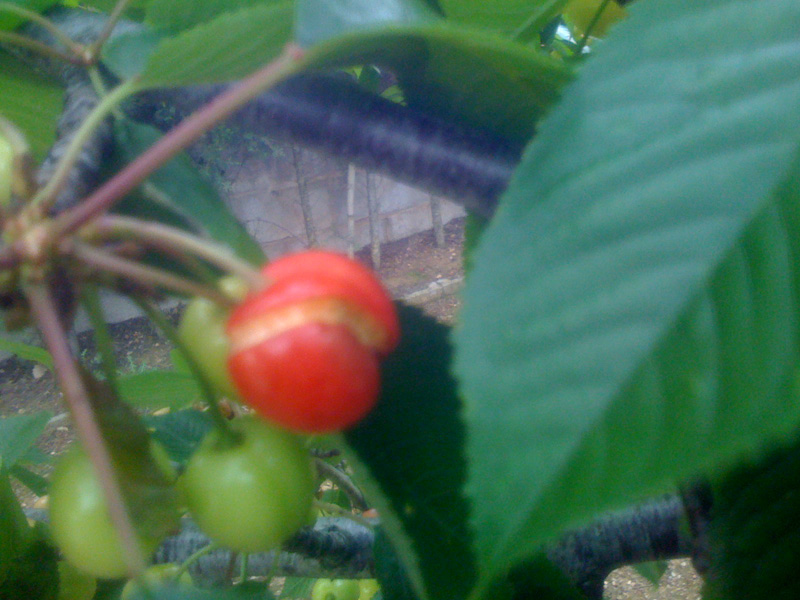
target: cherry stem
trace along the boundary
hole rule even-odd
[[[179,578],[197,561],[204,556],[216,550],[222,546],[214,542],[211,542],[190,555],[180,566],[173,579],[175,581],[179,581]]]
[[[348,498],[353,506],[362,511],[368,509],[369,507],[361,491],[344,472],[323,460],[316,458],[315,463],[317,470],[323,477],[331,480]]]
[[[136,89],[136,84],[132,79],[121,84],[111,91],[108,95],[104,96],[79,127],[71,140],[67,151],[59,161],[55,171],[45,186],[41,188],[31,201],[33,205],[48,206],[54,203],[60,191],[67,182],[68,177],[80,155],[81,150],[100,124],[118,105],[123,99],[131,95]]]
[[[241,555],[240,566],[240,583],[242,584],[246,582],[247,580],[249,554],[244,553]],[[277,551],[273,557],[273,558],[273,559],[279,555]]]
[[[134,281],[144,285],[164,288],[174,292],[191,296],[203,296],[223,306],[229,306],[233,303],[229,297],[212,287],[202,285],[160,269],[129,260],[111,253],[81,242],[73,241],[70,245],[70,253],[76,258],[90,267],[121,276],[126,279]]]
[[[209,407],[209,411],[217,429],[226,441],[232,445],[239,442],[241,438],[230,426],[229,422],[223,415],[219,405],[216,392],[201,368],[183,343],[175,328],[160,310],[151,303],[139,298],[134,298],[135,302],[145,314],[164,334],[173,346],[179,349],[196,380],[199,384],[201,392]]]
[[[55,371],[79,438],[93,465],[106,501],[111,520],[121,539],[124,558],[130,574],[133,578],[145,569],[145,558],[142,554],[135,531],[127,510],[121,488],[114,471],[111,458],[96,419],[84,384],[72,354],[66,334],[60,322],[57,309],[51,293],[46,284],[37,283],[26,286],[25,290],[30,306],[46,345],[52,356]]]
[[[277,82],[289,73],[302,56],[302,51],[295,45],[289,44],[278,58],[221,94],[211,102],[185,119],[135,160],[105,183],[78,205],[61,213],[56,219],[55,231],[62,236],[78,229],[108,209],[176,154],[213,126],[240,108],[250,100]]]
[[[130,2],[130,0],[119,0],[114,7],[105,23],[104,27],[97,39],[89,46],[86,55],[87,62],[94,65],[97,61],[104,44],[110,36],[117,23]]]
[[[375,525],[365,518],[359,515],[353,513],[338,505],[320,501],[315,499],[313,503],[315,507],[322,511],[341,516],[359,524],[371,530],[375,528]]]
[[[51,33],[72,55],[68,55],[58,51],[46,45],[31,39],[30,41],[45,47],[56,53],[66,60],[76,64],[83,64],[81,57],[84,47],[70,38],[57,26],[52,21],[35,11],[27,9],[17,4],[5,1],[0,3],[0,12],[9,12],[36,23]]]
[[[238,276],[245,280],[251,289],[258,289],[265,285],[265,279],[258,270],[239,258],[227,248],[208,239],[202,238],[176,228],[162,224],[129,217],[113,215],[105,215],[95,222],[92,232],[96,231],[102,235],[114,235],[124,238],[128,238],[172,254],[179,252],[191,254],[203,259],[224,271]]]
[[[592,32],[595,28],[607,6],[611,0],[603,0],[588,25],[576,49],[575,54],[579,56],[582,54],[584,48],[587,44]]]
[[[77,65],[82,65],[83,61],[78,57],[72,54],[68,54],[53,48],[43,43],[23,35],[17,34],[12,32],[0,31],[0,42],[6,43],[31,50],[44,56],[48,56],[62,60]]]

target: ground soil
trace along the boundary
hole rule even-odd
[[[422,233],[381,246],[381,261],[378,273],[396,298],[411,298],[433,317],[452,324],[457,320],[460,303],[458,295],[453,293],[463,275],[461,252],[463,241],[463,219],[446,225],[444,246],[437,247],[432,232]],[[39,443],[41,450],[50,455],[59,454],[73,438],[68,420],[62,417],[64,409],[52,373],[28,361],[9,359],[0,363],[0,415],[31,414],[45,409],[55,416]],[[699,600],[700,580],[686,560],[671,561],[657,588],[630,568],[618,569],[607,580],[605,597],[609,600]],[[170,344],[145,319],[134,319],[111,327],[119,364],[124,372],[170,367]],[[96,361],[91,335],[85,334],[77,339],[84,360]],[[31,506],[37,499],[23,489],[17,489],[25,505]],[[370,249],[363,249],[357,256],[367,264],[371,264]],[[169,313],[173,320],[179,319],[180,308]],[[434,282],[445,282],[446,286],[438,288]],[[46,474],[47,466],[40,470]],[[435,289],[430,294],[431,283]]]

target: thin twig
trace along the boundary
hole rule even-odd
[[[72,55],[65,55],[67,60],[76,64],[83,64],[81,58],[84,48],[82,44],[76,42],[70,38],[53,22],[39,13],[10,2],[0,2],[0,12],[10,12],[30,21],[34,22],[42,27],[52,34],[56,40],[60,42]]]
[[[177,250],[195,255],[227,272],[237,275],[245,280],[253,290],[265,286],[265,280],[259,271],[238,257],[227,248],[211,240],[198,237],[192,234],[164,224],[116,215],[105,215],[95,223],[96,231],[102,234],[111,234],[124,236],[166,252]]]
[[[86,59],[89,64],[95,64],[99,58],[103,46],[112,33],[114,28],[131,0],[119,0],[110,14],[101,32],[95,41],[88,48],[86,54]]]
[[[65,398],[80,440],[93,465],[106,501],[111,520],[120,537],[125,561],[131,576],[136,576],[144,570],[145,563],[134,528],[129,516],[122,493],[112,465],[112,461],[96,420],[82,379],[71,352],[68,340],[60,322],[57,309],[50,291],[45,284],[31,284],[24,289],[30,306],[46,345],[52,356],[60,388]]]
[[[60,160],[56,169],[49,181],[33,198],[32,203],[46,207],[55,202],[73,167],[84,145],[96,130],[98,126],[119,103],[136,90],[136,84],[134,80],[129,80],[119,85],[100,101],[76,131],[67,151]]]
[[[220,121],[234,112],[250,100],[289,74],[301,56],[301,50],[291,43],[278,58],[228,90],[204,107],[185,119],[143,154],[90,195],[81,204],[61,213],[57,219],[56,231],[62,235],[72,232],[98,216],[112,206],[168,160]]]
[[[353,507],[363,511],[369,508],[369,506],[361,491],[344,472],[324,461],[319,459],[315,459],[316,466],[320,474],[324,477],[330,479],[343,491],[350,501]]]
[[[108,252],[80,242],[75,241],[70,244],[70,252],[73,256],[87,265],[125,278],[150,287],[161,287],[171,291],[190,296],[202,296],[224,306],[231,304],[231,299],[214,288],[202,285],[170,273],[166,271],[129,260]]]
[[[106,380],[113,389],[117,390],[117,366],[113,348],[113,344],[96,285],[86,282],[82,287],[81,294],[82,303],[91,323],[94,333],[96,347],[101,359],[101,364]]]
[[[74,55],[63,52],[48,45],[23,35],[17,34],[12,32],[0,31],[0,42],[31,50],[44,56],[48,56],[68,62],[77,65],[83,65],[82,60]]]
[[[591,35],[606,8],[611,0],[603,0],[593,16],[576,48],[575,54],[579,56],[581,55],[588,42]]]

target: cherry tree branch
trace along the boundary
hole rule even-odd
[[[227,90],[208,104],[194,113],[169,132],[144,153],[77,205],[61,213],[56,220],[56,231],[61,235],[71,233],[110,208],[168,160],[217,123],[285,76],[301,56],[301,49],[292,45],[288,45],[278,58]]]
[[[227,125],[256,134],[284,138],[310,148],[446,196],[478,215],[490,217],[520,157],[521,146],[488,134],[459,127],[367,92],[346,78],[322,74],[305,73],[295,76],[265,93],[257,93],[251,102],[232,114]],[[178,115],[190,114],[219,94],[229,94],[232,86],[218,85],[153,90],[141,93],[127,109],[134,118],[164,127],[164,123],[156,123],[157,108],[165,104],[174,108]],[[71,10],[54,12],[50,17],[74,39],[88,45],[100,34],[106,22],[102,15]],[[68,85],[87,85],[83,71],[39,59],[34,63],[59,77]],[[30,36],[52,44],[52,38],[37,28],[29,27]],[[114,32],[135,30],[139,25],[121,20]]]

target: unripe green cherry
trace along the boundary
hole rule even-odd
[[[75,444],[57,461],[50,484],[49,499],[50,528],[54,540],[66,559],[75,566],[85,572],[99,578],[118,578],[128,573],[120,538],[111,521],[105,497],[89,457],[79,445]],[[149,556],[158,547],[159,539],[140,535],[138,539],[140,550],[144,556]]]
[[[186,350],[198,365],[216,391],[230,399],[237,400],[238,394],[230,378],[226,364],[230,348],[230,344],[225,328],[229,313],[228,309],[217,304],[207,298],[197,297],[187,304],[178,329],[179,336]],[[223,277],[218,284],[222,292],[233,298],[242,298],[246,292],[246,287],[240,279],[232,277]]]
[[[180,565],[172,563],[153,565],[146,569],[143,574],[143,578],[148,586],[166,585],[172,585],[178,588],[183,589],[192,587],[193,583],[192,579],[188,572],[183,571],[177,579],[176,578],[181,569]],[[120,600],[132,600],[139,591],[140,586],[136,580],[129,580],[124,586],[120,595]]]
[[[299,437],[254,416],[247,416],[231,421],[235,441],[218,431],[210,432],[193,455],[179,481],[190,512],[200,529],[213,540],[234,550],[245,552],[265,551],[277,547],[307,523],[315,489],[315,476],[309,454]]]
[[[13,152],[10,144],[0,131],[0,206],[6,206],[10,203],[11,196],[13,167]]]

